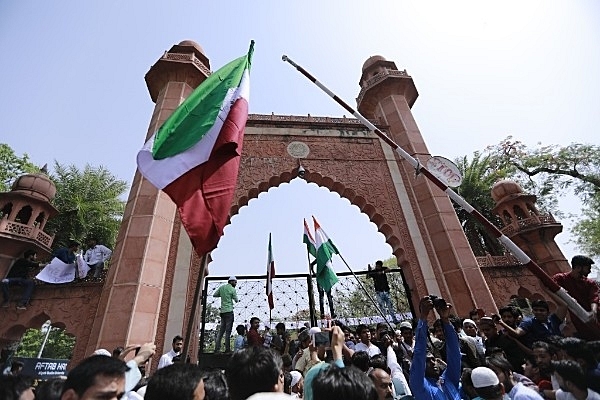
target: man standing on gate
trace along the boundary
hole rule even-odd
[[[110,249],[103,245],[97,243],[97,238],[88,238],[88,248],[85,253],[84,259],[90,268],[90,274],[92,274],[93,278],[99,278],[101,272],[104,268],[105,262],[111,257],[112,253]]]
[[[388,268],[383,266],[383,261],[379,260],[375,262],[375,267],[374,271],[369,263],[368,268],[369,272],[368,277],[373,279],[377,300],[380,310],[386,315],[391,315],[392,319],[395,324],[399,323],[395,310],[390,297],[390,288],[386,274],[389,270]]]
[[[231,352],[231,346],[230,341],[234,318],[233,306],[234,302],[238,302],[237,294],[235,288],[237,284],[237,278],[234,276],[230,276],[227,284],[221,286],[214,292],[213,297],[221,298],[221,306],[220,313],[221,323],[219,331],[216,338],[215,352],[220,352],[222,338],[225,333],[225,353]]]

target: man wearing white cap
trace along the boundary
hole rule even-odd
[[[293,369],[290,373],[292,377],[291,384],[290,383],[291,389],[291,396],[296,398],[300,398],[302,397],[303,389],[303,378],[302,374],[298,371]]]
[[[237,284],[237,278],[234,276],[229,276],[228,283],[221,286],[214,292],[213,297],[221,298],[221,304],[220,313],[221,323],[219,331],[216,338],[215,352],[220,352],[221,342],[224,332],[225,334],[225,352],[227,353],[231,352],[230,345],[230,341],[234,318],[233,306],[234,302],[238,302],[237,294],[235,288]]]
[[[494,371],[486,367],[477,367],[471,371],[471,380],[477,394],[481,399],[488,400],[503,400],[505,391],[503,386],[499,381],[499,379]]]

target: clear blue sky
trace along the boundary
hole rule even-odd
[[[506,1],[502,2],[364,1],[245,2],[223,1],[23,1],[0,1],[0,120],[0,142],[7,142],[18,154],[27,153],[36,164],[51,163],[104,165],[121,179],[131,182],[135,169],[135,156],[144,140],[153,107],[143,77],[150,67],[170,46],[188,38],[201,44],[214,70],[246,52],[250,39],[256,40],[252,76],[251,113],[340,116],[346,112],[280,59],[286,53],[351,104],[355,104],[362,64],[370,56],[380,54],[413,76],[420,95],[412,111],[432,154],[455,158],[497,143],[510,134],[529,145],[542,144],[598,143],[600,72],[600,4],[596,1]],[[251,202],[233,219],[213,256],[212,275],[265,273],[268,232],[272,232],[278,272],[301,272],[306,270],[306,256],[301,242],[302,218],[315,214],[353,268],[361,269],[374,260],[391,256],[391,249],[365,216],[337,195],[299,181],[269,191]],[[568,258],[575,253],[567,232],[557,237]],[[579,203],[565,200],[563,210],[576,212]],[[346,269],[338,258],[333,262],[337,271]]]

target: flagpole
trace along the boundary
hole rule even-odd
[[[307,249],[308,276],[307,285],[308,285],[309,307],[309,316],[311,324],[311,327],[317,326],[316,310],[315,309],[316,306],[314,296],[314,290],[312,278],[313,276],[311,266],[310,258],[310,254]]]
[[[348,269],[354,277],[363,291],[364,291],[367,296],[371,301],[375,307],[377,311],[383,318],[393,331],[396,328],[388,321],[386,316],[380,308],[379,305],[367,290],[349,265],[341,254],[338,248],[334,244],[335,249],[342,260]],[[329,236],[322,226],[319,225],[322,232],[329,238]]]
[[[320,82],[308,72],[284,54],[282,60],[289,63],[308,79],[326,93],[340,105],[354,116],[364,125],[372,131],[382,140],[389,145],[416,170],[417,174],[421,173],[449,196],[459,206],[474,217],[491,233],[524,265],[550,290],[564,300],[570,310],[583,322],[588,322],[592,320],[593,314],[585,310],[565,289],[561,287],[534,261],[509,238],[504,234],[484,216],[459,195],[429,171],[425,166],[421,165],[420,161],[409,154],[361,114],[356,111]]]
[[[201,294],[201,284],[204,278],[208,260],[209,253],[205,253],[202,258],[201,263],[201,268],[198,280],[196,284],[192,306],[190,312],[188,323],[184,340],[184,344],[182,352],[182,362],[186,363],[190,347],[194,324],[196,317],[199,299]]]

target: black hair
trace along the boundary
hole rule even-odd
[[[329,368],[323,369],[316,375],[312,382],[313,400],[320,400],[342,399],[347,400],[378,400],[377,392],[373,383],[364,373],[354,366],[350,366],[345,368],[340,368],[335,365],[330,365]]]
[[[36,389],[35,394],[35,400],[60,400],[64,383],[64,379],[60,378],[53,378],[39,384]]]
[[[252,322],[256,320],[260,321],[260,318],[253,316],[255,317],[251,317],[250,320],[251,325],[252,323]]]
[[[112,352],[112,356],[118,358],[124,350],[125,349],[121,346],[117,346]]]
[[[363,324],[361,324],[356,327],[356,333],[357,335],[361,335],[364,330],[369,330],[370,332],[370,328],[367,325]]]
[[[545,300],[541,299],[537,299],[531,302],[531,308],[543,308],[549,311],[549,306],[547,302]]]
[[[291,387],[292,377],[290,372],[286,371],[284,373],[284,393],[292,395],[291,394]]]
[[[486,366],[491,369],[497,369],[502,371],[508,376],[513,371],[513,367],[510,363],[504,356],[499,355],[495,355],[490,357],[486,357]]]
[[[88,388],[94,385],[97,376],[118,377],[123,377],[129,368],[124,361],[109,356],[101,355],[94,355],[85,359],[69,372],[66,380],[63,386],[63,393],[72,388],[80,398]]]
[[[7,400],[18,400],[23,392],[31,387],[32,383],[30,379],[22,376],[12,376],[8,375],[6,376],[0,375],[0,399]]]
[[[369,366],[374,369],[377,368],[381,369],[385,371],[389,374],[391,374],[391,372],[387,364],[387,360],[385,356],[382,354],[378,354],[373,356],[370,358]]]
[[[183,337],[179,335],[177,335],[173,338],[172,343],[172,344],[176,343],[176,342],[184,340],[183,339]]]
[[[357,351],[352,355],[351,359],[352,365],[353,365],[364,372],[365,372],[369,369],[370,363],[370,358],[368,353],[364,351]]]
[[[302,330],[298,335],[298,339],[299,343],[302,343],[308,340],[310,340],[310,334],[308,330]]]
[[[246,327],[243,325],[241,324],[236,327],[236,332],[240,335],[242,335],[246,333]]]
[[[550,355],[554,355],[557,354],[557,348],[549,343],[545,341],[537,341],[532,343],[531,350],[538,348],[546,350]]]
[[[511,313],[514,318],[517,318],[521,313],[516,311],[518,310],[516,307],[508,305],[499,309],[499,315],[503,315],[502,314],[507,312]]]
[[[176,363],[160,369],[155,372],[150,379],[146,388],[144,400],[162,400],[167,399],[190,400],[194,399],[194,392],[199,384],[202,380],[202,370],[197,366],[192,364]]]
[[[229,391],[227,383],[225,377],[224,373],[218,368],[202,370],[202,378],[204,382],[205,394],[205,400],[214,400],[229,399]]]
[[[278,330],[283,329],[285,332],[286,328],[285,323],[281,322],[280,322],[276,324],[275,329]]]
[[[574,267],[578,266],[590,266],[595,263],[594,262],[591,258],[583,255],[574,255],[571,261],[571,265],[573,269]]]
[[[594,354],[590,350],[586,341],[582,339],[574,337],[566,337],[559,340],[558,345],[561,349],[571,357],[584,360],[586,364],[590,367],[596,364]]]
[[[381,260],[377,260],[375,263],[375,265],[379,265],[383,266],[383,261]]]
[[[243,400],[256,393],[271,391],[274,385],[278,383],[279,377],[282,372],[283,363],[280,355],[272,350],[261,347],[249,347],[233,353],[229,360],[225,369],[225,374],[228,385],[231,400]]]
[[[585,374],[580,364],[575,361],[571,360],[561,360],[559,361],[553,361],[551,362],[554,372],[559,374],[563,379],[571,382],[578,388],[582,390],[587,390],[587,379]]]
[[[79,247],[80,246],[79,242],[75,241],[70,241],[68,245],[68,248],[77,247]]]

